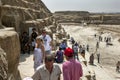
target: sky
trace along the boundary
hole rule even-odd
[[[97,12],[120,12],[120,0],[42,0],[44,3],[48,8],[51,12],[60,11],[82,11]]]

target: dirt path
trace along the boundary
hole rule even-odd
[[[113,46],[110,46],[106,47],[106,43],[104,42],[100,42],[100,45],[99,52],[101,56],[101,60],[100,64],[109,75],[110,76],[114,79],[120,80],[120,73],[116,73],[116,64],[119,59],[120,61],[120,44],[117,40],[117,36],[116,38],[112,39]],[[72,26],[68,26],[70,27],[69,30],[67,26],[64,26],[65,30],[72,36],[70,37],[74,37],[75,39],[76,40],[84,45],[89,44],[90,46],[90,53],[94,53],[95,51],[96,42],[98,41],[98,37],[96,38],[94,38],[94,34],[100,35],[98,34],[101,33],[97,31],[98,29],[99,28],[92,27],[88,27]],[[112,33],[105,33],[101,35],[103,36],[101,37],[109,36],[107,35],[111,34],[112,37],[113,34]],[[81,36],[82,40],[80,40],[80,38]],[[81,41],[83,42],[80,42]],[[95,56],[96,58],[96,55]]]
[[[31,55],[27,54],[28,53],[24,54],[21,54],[20,57],[20,61],[18,69],[20,70],[20,72],[22,79],[26,77],[30,77],[34,74],[33,63],[34,65],[33,58],[33,54],[32,56],[33,52],[31,52]]]

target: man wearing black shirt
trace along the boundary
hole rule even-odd
[[[31,35],[32,47],[33,51],[35,47],[35,40],[38,35],[38,34],[35,28],[33,28],[32,31],[33,31]]]

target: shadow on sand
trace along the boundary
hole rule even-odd
[[[31,54],[26,53],[24,54],[20,54],[20,58],[19,62],[23,62],[26,61],[27,56],[28,57],[30,57],[30,55],[33,55],[33,52],[29,53]]]

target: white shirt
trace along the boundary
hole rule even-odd
[[[45,51],[51,50],[50,42],[52,41],[51,37],[48,35],[45,36],[41,35],[42,39],[43,37],[44,43]]]
[[[50,75],[49,71],[46,69],[45,65],[41,65],[34,75],[32,76],[33,80],[58,80],[59,77],[61,73],[60,67],[56,64],[53,64],[53,69]]]

